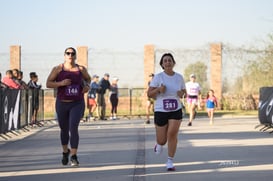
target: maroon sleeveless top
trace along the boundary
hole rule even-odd
[[[84,96],[82,92],[83,89],[81,85],[82,83],[83,77],[78,65],[76,64],[77,68],[78,66],[78,71],[68,71],[64,70],[64,67],[62,63],[62,69],[58,75],[56,79],[56,81],[61,81],[65,79],[70,79],[71,81],[71,85],[58,87],[57,90],[57,99],[62,100],[71,100],[75,101],[80,100],[84,98]]]

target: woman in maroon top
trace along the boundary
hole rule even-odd
[[[61,131],[60,136],[63,149],[63,153],[62,164],[67,166],[69,159],[69,154],[71,154],[71,166],[78,166],[79,164],[77,157],[77,151],[79,142],[79,138],[78,129],[79,123],[84,113],[85,106],[84,99],[84,93],[88,92],[91,79],[86,68],[83,66],[76,64],[76,51],[73,47],[69,47],[65,49],[64,55],[65,63],[55,66],[52,70],[47,79],[46,86],[49,88],[57,88],[56,111],[59,124]],[[70,141],[71,151],[68,147],[69,140]]]

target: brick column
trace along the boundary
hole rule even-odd
[[[77,47],[77,64],[81,65],[85,67],[86,67],[86,68],[88,72],[88,47],[86,46],[81,46]],[[87,101],[86,96],[87,93],[86,92],[84,96],[85,98],[85,105],[87,105]]]
[[[211,84],[211,89],[213,89],[218,100],[220,101],[222,97],[222,44],[220,43],[218,44],[212,44],[210,45],[211,61],[211,68],[210,72]]]
[[[144,88],[146,88],[149,80],[149,75],[150,73],[154,73],[155,67],[155,49],[154,45],[145,45],[144,48]]]
[[[77,63],[80,65],[85,66],[88,70],[88,47],[86,46],[81,46],[77,47]]]
[[[21,46],[17,45],[12,45],[14,46],[10,46],[10,69],[16,69],[14,68],[21,70]]]

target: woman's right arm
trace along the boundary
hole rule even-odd
[[[150,99],[151,98],[155,99],[156,98],[158,94],[165,93],[165,89],[167,88],[163,85],[159,86],[161,87],[149,87],[148,90],[147,95]]]
[[[48,77],[46,83],[46,87],[49,88],[57,88],[61,86],[64,86],[65,84],[65,82],[63,81],[56,82],[56,79],[60,71],[59,70],[59,66],[57,66],[53,68]]]

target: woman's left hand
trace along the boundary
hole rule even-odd
[[[90,87],[87,85],[83,86],[82,94],[83,93],[87,93],[89,91]]]
[[[185,90],[181,90],[177,91],[177,93],[178,97],[182,98],[185,93]]]

